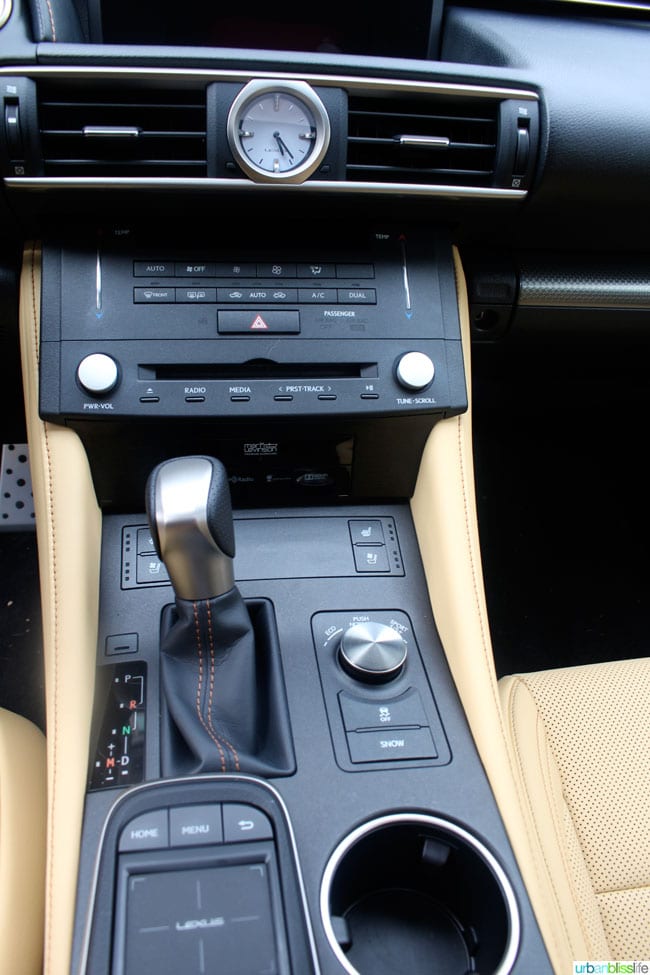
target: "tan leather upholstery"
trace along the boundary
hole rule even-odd
[[[42,965],[44,918],[46,795],[45,740],[38,728],[24,718],[0,708],[0,972],[7,975],[37,975]]]
[[[555,860],[540,842],[534,808],[555,782],[555,795],[560,796],[562,785],[551,765],[547,768],[548,786],[535,776],[540,795],[536,800],[532,782],[524,782],[507,711],[502,710],[494,664],[483,582],[474,487],[471,396],[468,388],[469,412],[437,423],[427,441],[411,506],[436,625],[475,742],[512,845],[556,975],[572,971],[572,961],[589,958],[588,944],[604,949],[591,957],[606,958],[617,942],[610,932],[619,929],[619,915],[627,912],[631,903],[646,896],[642,889],[594,893],[590,875],[581,868],[578,839],[566,825],[566,850],[555,849]],[[466,375],[471,377],[469,316],[465,283],[459,255],[455,252],[456,279]],[[563,869],[562,856],[572,859],[576,897],[566,900],[558,888]],[[647,937],[650,923],[637,903],[636,914]],[[647,827],[643,848],[647,856],[649,812],[647,806],[641,822]],[[646,723],[650,727],[650,710],[646,702]],[[647,743],[644,764],[650,767]],[[591,942],[581,933],[585,925]],[[640,957],[648,958],[648,949]]]
[[[20,325],[23,381],[38,541],[46,688],[48,776],[48,832],[46,882],[44,968],[46,975],[69,975],[80,843],[85,795],[96,658],[101,531],[101,515],[95,497],[87,457],[78,436],[67,428],[43,422],[38,416],[38,373],[41,279],[39,247],[26,246],[21,280]]]
[[[563,922],[564,968],[574,959],[646,959],[650,957],[650,658],[561,669],[504,678],[499,684],[502,702],[533,829],[540,869],[545,870]]]

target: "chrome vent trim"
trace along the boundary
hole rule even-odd
[[[438,80],[372,77],[286,71],[246,71],[235,69],[136,67],[52,66],[0,67],[0,75],[30,79],[41,93],[62,86],[69,92],[84,92],[104,92],[107,105],[120,108],[116,94],[130,90],[139,97],[157,92],[159,108],[175,97],[201,113],[201,124],[155,128],[123,116],[106,118],[88,117],[71,127],[41,124],[44,139],[49,140],[42,169],[36,172],[7,174],[3,184],[14,191],[70,190],[79,191],[106,187],[115,190],[229,190],[261,192],[287,192],[283,186],[261,187],[239,179],[207,178],[206,143],[206,87],[213,82],[245,82],[253,79],[306,80],[312,85],[345,89],[350,99],[456,99],[472,106],[472,114],[482,115],[487,102],[490,113],[505,100],[539,102],[536,91],[514,87]],[[456,173],[426,172],[419,177],[407,167],[402,174],[379,168],[366,173],[363,179],[306,181],[298,190],[304,193],[393,195],[427,197],[521,200],[527,196],[526,189],[500,180],[489,183],[489,166],[427,166],[423,169],[456,169]],[[401,150],[423,159],[430,151],[448,159],[453,140],[445,135],[423,133],[403,124],[399,132]],[[151,151],[159,135],[166,149],[163,153]],[[58,136],[64,138],[63,151],[56,151]],[[77,146],[75,153],[68,150],[73,144]],[[104,144],[105,151],[95,151]]]
[[[346,171],[346,179],[357,182],[378,181],[394,183],[458,185],[489,188],[494,182],[498,133],[499,100],[423,95],[384,95],[360,96],[352,93],[349,100],[348,157]]]
[[[156,88],[110,83],[81,84],[68,81],[42,81],[38,88],[39,124],[45,176],[79,177],[84,175],[117,176],[199,176],[207,173],[206,146],[206,108],[205,89],[188,90],[169,88]]]
[[[224,190],[252,193],[263,193],[269,189],[268,184],[256,184],[251,181],[235,179],[201,178],[83,178],[9,177],[3,181],[8,188],[25,191],[111,189],[117,191],[128,190],[132,191],[181,190],[204,192]],[[524,200],[528,194],[525,190],[491,187],[478,188],[462,186],[420,185],[376,182],[362,183],[318,180],[300,184],[280,184],[272,188],[274,193],[308,193],[318,195],[352,195],[357,194],[399,196],[434,197],[453,199],[477,199]]]

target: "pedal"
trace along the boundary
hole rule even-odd
[[[28,447],[26,444],[3,444],[2,451],[0,478],[0,530],[9,531],[35,530],[35,517]]]

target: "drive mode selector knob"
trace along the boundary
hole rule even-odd
[[[421,390],[430,384],[434,378],[435,370],[434,364],[430,357],[424,353],[414,351],[404,354],[397,363],[396,373],[399,383],[405,388],[411,390]]]
[[[105,395],[113,390],[117,384],[119,376],[118,365],[112,357],[102,353],[94,353],[83,358],[77,369],[77,377],[80,384],[85,391],[92,395],[98,396]]]
[[[385,683],[395,678],[402,672],[407,656],[407,645],[399,633],[390,626],[372,621],[367,621],[350,626],[342,636],[339,647],[339,661],[344,670],[355,679],[367,683]]]

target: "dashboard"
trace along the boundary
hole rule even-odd
[[[25,975],[126,975],[147,970],[248,975],[383,975],[395,971],[559,975],[566,960],[555,945],[507,766],[496,680],[517,668],[540,669],[540,649],[525,627],[559,597],[553,534],[542,540],[540,508],[571,554],[571,520],[564,509],[574,448],[570,415],[596,452],[617,411],[630,415],[630,442],[643,430],[645,338],[650,314],[647,231],[650,214],[649,11],[645,4],[406,0],[394,14],[371,4],[249,4],[245,13],[205,5],[95,0],[5,0],[0,6],[0,303],[5,335],[5,439],[24,439],[31,457],[41,590],[49,787],[44,961],[26,962]],[[574,491],[599,507],[601,477],[583,464]],[[599,568],[579,564],[588,606]],[[586,662],[573,644],[548,667]]]

